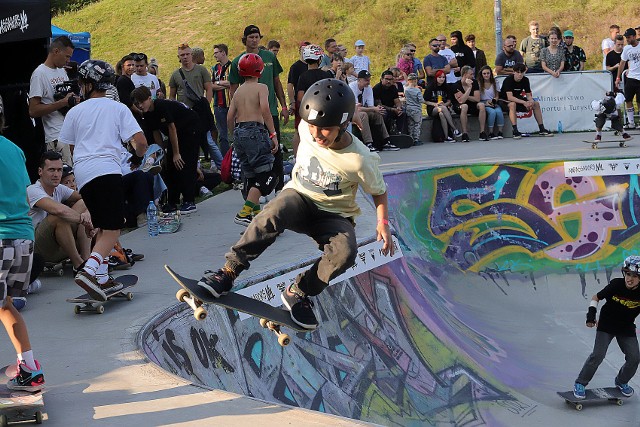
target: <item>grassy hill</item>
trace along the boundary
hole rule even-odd
[[[454,30],[461,30],[463,34],[475,33],[479,49],[484,49],[491,64],[495,58],[493,16],[493,0],[451,0],[435,3],[413,0],[361,0],[353,2],[341,2],[321,0],[197,0],[102,0],[78,11],[56,16],[53,23],[69,31],[88,31],[92,33],[93,57],[107,60],[113,64],[128,52],[143,52],[159,60],[160,75],[165,81],[178,64],[176,53],[178,44],[185,42],[205,49],[208,66],[213,65],[213,43],[227,43],[232,57],[243,50],[241,39],[243,28],[250,24],[257,24],[265,37],[264,44],[270,39],[278,39],[282,46],[279,58],[285,70],[296,60],[298,41],[307,40],[319,43],[331,36],[349,48],[349,55],[354,54],[353,43],[358,39],[365,40],[375,74],[394,63],[396,54],[404,42],[412,41],[417,44],[420,57],[428,53],[426,45],[430,38],[440,33],[448,34]],[[609,24],[616,23],[623,29],[640,24],[640,18],[634,21],[631,17],[639,16],[640,4],[614,2],[610,0],[539,0],[532,2],[517,0],[504,0],[502,4],[503,14],[503,34],[515,34],[520,40],[528,35],[527,21],[537,19],[544,33],[553,23],[576,34],[575,44],[585,49],[588,57],[587,68],[596,69],[601,63],[600,42],[608,33]]]

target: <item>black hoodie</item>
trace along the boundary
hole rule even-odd
[[[451,45],[451,50],[455,53],[457,61],[458,67],[462,68],[463,66],[467,65],[473,68],[476,66],[475,56],[472,49],[465,44],[461,31],[454,31],[451,33],[451,37],[457,37],[458,41],[456,45]],[[455,75],[460,78],[460,72],[456,72]]]

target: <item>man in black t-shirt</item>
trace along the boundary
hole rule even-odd
[[[624,261],[622,271],[624,278],[615,278],[603,289],[593,296],[587,313],[586,326],[591,328],[597,325],[597,329],[593,352],[587,359],[574,385],[574,394],[577,399],[585,399],[585,388],[593,377],[599,366],[605,358],[609,344],[615,337],[625,357],[625,363],[619,371],[614,381],[615,384],[625,396],[630,397],[634,392],[633,388],[628,384],[635,374],[640,363],[640,352],[636,332],[635,318],[640,314],[640,256],[629,256]],[[598,302],[604,299],[608,300],[602,308],[598,321],[596,319]]]
[[[157,144],[161,145],[162,139],[160,131],[169,137],[169,143],[167,151],[168,160],[162,174],[167,186],[168,194],[168,204],[161,209],[164,213],[176,211],[181,195],[183,202],[180,208],[181,213],[188,214],[196,211],[195,198],[195,184],[197,177],[197,168],[198,152],[201,142],[206,140],[206,136],[199,124],[201,119],[198,114],[178,101],[159,99],[152,100],[150,90],[144,86],[135,89],[131,94],[133,102],[143,113],[146,125],[153,131],[154,139]]]
[[[527,68],[525,64],[518,63],[513,66],[513,74],[506,77],[503,82],[500,93],[500,99],[507,103],[508,107],[510,120],[513,128],[513,138],[520,139],[522,135],[517,128],[517,112],[524,113],[528,113],[532,112],[539,127],[539,136],[552,136],[552,134],[544,127],[540,105],[538,101],[533,100],[529,79],[524,75]]]
[[[605,59],[606,69],[612,73],[612,78],[615,82],[615,80],[621,60],[621,56],[624,45],[624,37],[621,35],[616,36],[616,37],[614,46],[612,50],[608,52]],[[623,71],[628,68],[628,64],[625,63]]]
[[[380,82],[373,87],[374,102],[376,106],[383,106],[385,111],[384,114],[384,120],[387,130],[390,134],[401,132],[404,128],[405,115],[403,113],[402,103],[400,99],[394,76],[392,71],[386,70],[382,73]],[[395,125],[396,132],[392,132],[392,127]]]
[[[294,134],[292,142],[293,150],[295,157],[300,140],[297,128],[300,123],[299,108],[299,104],[297,100],[297,93],[298,89],[297,86],[300,75],[308,69],[307,63],[303,61],[302,54],[304,47],[312,43],[305,41],[301,42],[299,47],[300,53],[300,58],[292,64],[289,70],[287,82],[287,92],[289,100],[289,115],[294,114]]]

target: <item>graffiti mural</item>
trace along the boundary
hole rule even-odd
[[[209,315],[202,323],[195,320],[190,309],[180,311],[157,323],[144,339],[146,352],[152,360],[175,374],[197,383],[262,399],[387,425],[437,425],[443,422],[453,426],[472,426],[487,425],[482,415],[488,404],[496,405],[519,406],[530,412],[536,406],[519,400],[499,386],[499,382],[484,378],[481,367],[463,360],[433,333],[429,331],[427,305],[415,304],[397,277],[412,277],[407,264],[401,259],[330,287],[317,298],[321,325],[317,331],[297,334],[288,348],[279,347],[273,333],[260,327],[256,319],[241,321],[236,313],[213,307],[209,307]]]
[[[628,254],[637,250],[640,212],[640,195],[637,175],[579,177],[565,178],[562,162],[542,162],[512,165],[466,166],[437,169],[404,176],[400,174],[387,176],[393,203],[392,209],[398,226],[414,235],[415,250],[428,250],[430,258],[457,265],[462,271],[477,272],[488,270],[521,272],[537,270],[582,272],[599,270],[616,265]],[[420,191],[421,197],[408,196],[409,191]]]

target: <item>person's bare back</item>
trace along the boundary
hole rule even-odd
[[[265,84],[259,83],[256,81],[247,81],[243,84],[235,91],[230,108],[230,114],[235,114],[235,123],[250,122],[256,122],[268,124],[267,117],[271,118],[271,114],[269,109],[268,96],[268,88]]]

